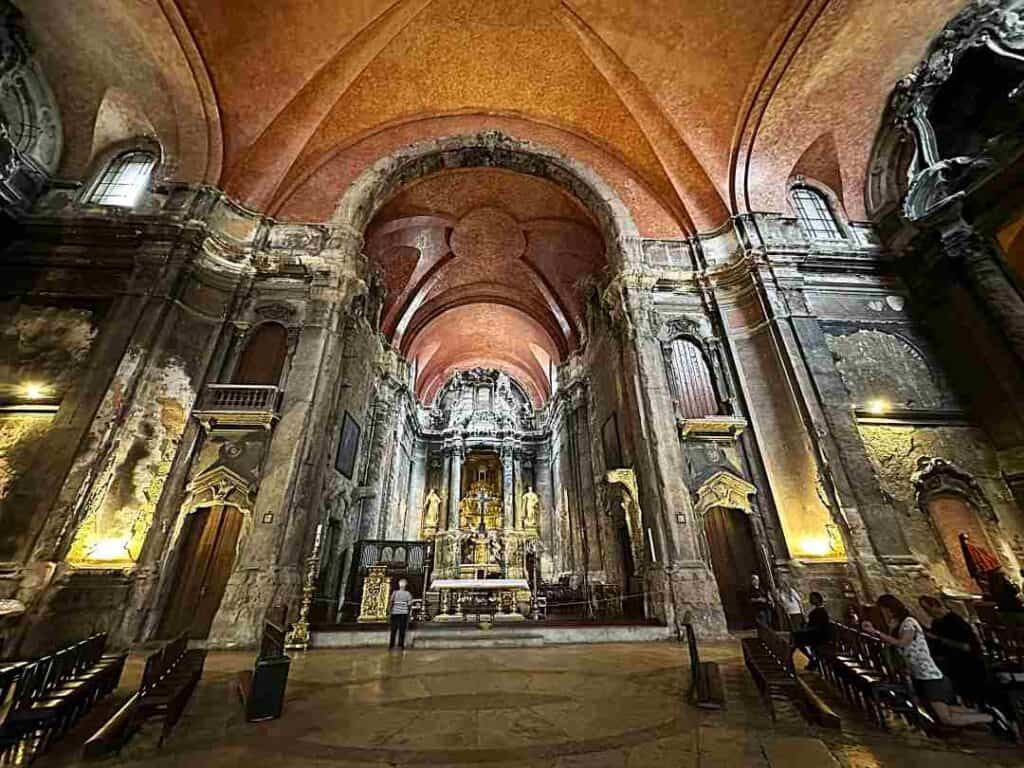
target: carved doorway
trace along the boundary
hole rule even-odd
[[[753,613],[747,599],[747,591],[751,574],[760,573],[754,540],[754,535],[749,516],[744,512],[733,508],[715,507],[708,510],[704,516],[704,528],[712,566],[720,594],[728,628],[732,631],[747,629],[755,627]]]
[[[203,639],[208,636],[216,613],[219,608],[234,564],[237,544],[244,516],[235,507],[218,505],[199,509],[188,515],[183,528],[181,550],[169,604],[164,614],[159,635],[163,638],[170,638],[187,631],[191,639]]]

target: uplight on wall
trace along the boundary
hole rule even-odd
[[[38,400],[46,398],[49,395],[48,388],[45,384],[38,382],[23,382],[20,387],[20,394],[25,398],[31,400]]]
[[[94,561],[126,561],[132,559],[128,549],[128,545],[130,541],[130,537],[113,537],[98,539],[88,552],[88,559]]]
[[[800,539],[797,549],[801,554],[813,557],[826,557],[833,554],[833,549],[830,539],[826,534],[822,536],[806,536]]]
[[[883,415],[887,413],[891,410],[891,403],[887,400],[883,398],[875,398],[866,402],[866,411],[874,415]]]

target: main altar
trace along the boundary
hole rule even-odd
[[[428,590],[435,594],[438,608],[433,621],[461,621],[472,615],[489,617],[495,621],[520,621],[530,614],[532,605],[527,568],[527,554],[539,539],[535,514],[514,516],[510,522],[505,519],[503,499],[494,484],[485,479],[472,481],[466,495],[458,502],[458,528],[427,531],[434,544],[434,574]],[[525,505],[533,504],[532,488],[525,496]],[[429,509],[425,510],[424,520],[431,520]]]

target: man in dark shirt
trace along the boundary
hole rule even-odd
[[[919,600],[920,607],[932,618],[930,630],[926,633],[932,656],[939,668],[951,681],[956,692],[969,703],[977,704],[983,701],[986,674],[980,641],[968,622],[938,599],[930,596],[922,596]]]
[[[390,634],[389,651],[395,648],[397,634],[398,648],[404,649],[405,638],[413,597],[407,590],[407,580],[403,578],[398,581],[398,589],[391,594],[389,600],[389,616]]]
[[[807,669],[816,669],[819,664],[819,656],[823,647],[828,645],[832,640],[832,627],[830,617],[827,610],[824,606],[824,598],[819,592],[811,592],[808,598],[813,608],[808,615],[806,627],[792,634],[793,643],[795,647],[800,649],[809,659]]]

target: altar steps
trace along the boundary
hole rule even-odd
[[[601,624],[583,623],[567,626],[553,626],[538,622],[526,622],[514,626],[496,625],[489,629],[482,629],[476,624],[419,625],[407,634],[407,647],[413,649],[490,648],[521,648],[568,644],[647,642],[661,642],[672,640],[673,636],[668,627],[649,624]],[[386,624],[354,627],[322,627],[311,631],[311,648],[326,648],[387,647],[389,637]]]
[[[519,632],[511,632],[495,629],[486,630],[477,628],[453,631],[447,629],[435,630],[424,628],[416,632],[412,639],[412,648],[426,650],[477,648],[481,649],[542,647],[546,644],[543,634]]]

